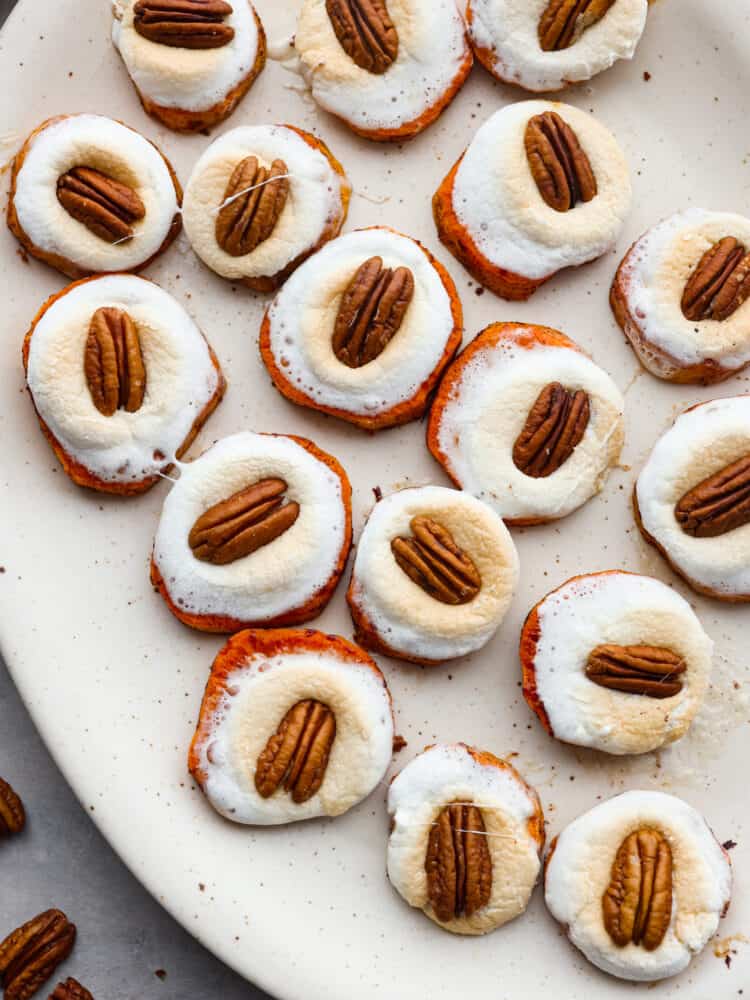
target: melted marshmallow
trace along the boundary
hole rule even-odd
[[[631,206],[631,189],[627,162],[614,136],[592,116],[569,105],[536,100],[509,105],[494,113],[476,133],[456,172],[452,195],[453,210],[481,253],[495,266],[532,279],[543,279],[562,268],[576,266],[601,256],[616,240]],[[599,191],[589,203],[580,202],[568,212],[557,212],[544,201],[532,175],[523,140],[528,120],[545,112],[557,112],[575,132],[590,161]]]
[[[308,144],[294,129],[284,126],[243,126],[225,133],[207,148],[196,164],[186,187],[183,208],[183,221],[187,235],[196,253],[212,270],[226,278],[238,280],[248,277],[275,276],[298,257],[314,248],[329,227],[343,222],[342,191],[348,190],[348,183],[333,168],[325,155]],[[269,168],[275,159],[282,159],[287,165],[289,190],[284,208],[270,236],[250,253],[239,257],[231,256],[217,243],[215,230],[217,217],[231,174],[240,161],[251,155],[256,156],[261,166]]]
[[[60,255],[86,270],[97,272],[136,269],[159,250],[170,230],[178,207],[175,188],[167,165],[160,151],[139,133],[116,121],[99,115],[76,114],[53,121],[32,138],[16,180],[14,203],[20,225],[32,242],[43,251]],[[133,187],[143,202],[146,210],[145,218],[132,224],[134,238],[114,244],[107,243],[70,215],[57,199],[57,178],[74,167],[82,165],[97,169],[111,177]]]
[[[686,284],[704,254],[723,237],[734,236],[750,251],[750,219],[737,214],[691,208],[672,216],[656,225],[636,242],[625,261],[619,276],[630,312],[647,342],[672,357],[678,364],[650,353],[646,345],[638,353],[650,371],[661,377],[673,375],[683,366],[699,365],[710,359],[729,369],[736,369],[750,363],[750,300],[746,301],[732,316],[721,322],[711,320],[691,321],[682,313],[681,300]]]
[[[225,693],[211,710],[210,737],[199,746],[199,766],[205,777],[203,788],[213,807],[228,819],[245,824],[280,824],[321,816],[338,816],[366,797],[382,779],[392,756],[393,724],[389,695],[382,676],[367,664],[342,659],[334,648],[325,652],[300,650],[271,657],[256,655],[234,669],[228,677]],[[260,797],[254,785],[256,761],[289,709],[303,699],[316,699],[329,707],[336,717],[336,734],[321,788],[305,802],[296,804],[282,786],[269,798]]]
[[[528,824],[539,812],[538,802],[513,769],[480,762],[461,744],[430,747],[415,758],[393,779],[388,794],[388,809],[393,824],[388,843],[387,869],[390,882],[409,905],[422,909],[428,917],[453,933],[480,934],[496,929],[521,914],[526,908],[540,869],[539,844],[529,831]],[[461,917],[444,924],[439,921],[429,900],[425,864],[430,832],[442,808],[455,801],[470,802],[481,808],[493,870],[491,895],[488,903],[469,917]]]
[[[206,110],[221,102],[254,68],[260,41],[255,12],[249,0],[232,0],[233,11],[222,22],[234,29],[234,38],[226,45],[211,49],[191,49],[167,46],[153,42],[140,35],[134,28],[134,6],[138,0],[113,0],[112,40],[139,92],[159,106],[197,112]]]
[[[153,556],[173,602],[185,613],[225,616],[244,622],[261,623],[299,608],[312,599],[334,574],[346,537],[346,515],[339,476],[315,456],[289,437],[242,432],[220,440],[192,463],[180,465],[181,476],[166,498],[155,540]],[[212,506],[261,479],[279,477],[287,483],[286,498],[301,505],[297,521],[278,538],[249,555],[224,566],[195,559],[187,540],[196,519]]]
[[[503,80],[536,92],[559,90],[569,83],[584,81],[605,70],[619,59],[631,59],[645,27],[649,0],[617,0],[601,20],[586,30],[573,45],[563,50],[545,52],[540,45],[538,35],[539,20],[551,0],[466,0],[469,36],[475,48],[489,50],[492,72]]]
[[[195,421],[218,388],[219,375],[212,362],[206,341],[190,316],[173,297],[150,281],[131,275],[109,275],[74,285],[50,306],[35,326],[29,349],[27,380],[38,413],[66,451],[103,481],[139,481],[170,465]],[[106,417],[94,406],[84,373],[84,356],[91,318],[100,307],[116,307],[128,313],[137,326],[146,372],[146,389],[142,407],[133,413],[121,409]]]
[[[517,554],[509,533],[500,519],[489,507],[465,493],[439,486],[403,489],[381,500],[373,510],[359,540],[352,580],[352,597],[386,644],[396,651],[424,659],[438,661],[467,654],[484,646],[496,631],[506,613],[518,579],[519,567]],[[411,536],[410,520],[417,515],[425,515],[435,519],[451,533],[456,543],[473,561],[482,579],[481,591],[471,602],[461,605],[447,605],[430,596],[398,566],[391,550],[391,539]]]
[[[270,343],[275,359],[287,379],[318,404],[357,414],[371,415],[387,410],[413,397],[441,360],[454,326],[450,297],[441,278],[422,248],[413,240],[387,229],[375,228],[351,233],[336,239],[304,264],[286,283],[269,309]],[[338,361],[332,349],[332,336],[341,299],[357,268],[371,256],[379,256],[386,268],[409,267],[415,280],[414,294],[399,331],[377,359],[359,368],[351,368]]]
[[[463,23],[453,0],[388,0],[388,11],[399,36],[398,59],[382,74],[373,74],[359,67],[346,53],[337,39],[326,10],[326,0],[304,0],[299,17],[294,45],[301,61],[301,68],[316,101],[324,108],[362,130],[396,130],[415,122],[439,101],[462,73],[468,50]]]
[[[737,396],[714,400],[687,411],[679,416],[672,427],[658,440],[637,480],[636,494],[643,527],[664,550],[672,565],[688,579],[723,596],[750,595],[750,523],[716,537],[694,538],[683,531],[674,515],[675,504],[689,491],[710,476],[750,453],[750,396]]]
[[[600,490],[611,466],[617,461],[623,442],[623,398],[611,378],[584,354],[575,349],[522,341],[533,328],[523,328],[500,338],[498,344],[482,346],[462,368],[440,419],[438,443],[461,487],[485,501],[505,519],[550,518],[565,517]],[[513,447],[526,422],[530,409],[543,388],[551,382],[559,382],[570,391],[585,390],[589,395],[590,418],[582,439],[563,466],[547,477],[535,478],[526,475],[513,463]]]
[[[651,981],[673,976],[686,968],[694,954],[701,950],[716,931],[721,916],[731,897],[732,877],[730,863],[701,815],[684,801],[659,791],[629,791],[598,805],[569,824],[560,835],[546,868],[545,899],[552,916],[567,928],[570,939],[594,965],[615,976],[632,981]],[[631,943],[619,948],[607,934],[602,917],[602,897],[609,884],[612,864],[623,839],[642,826],[654,827],[668,839],[673,857],[673,896],[672,919],[662,943],[653,952]]]
[[[713,645],[688,603],[677,593],[656,579],[619,572],[574,578],[547,596],[537,608],[540,632],[533,661],[537,691],[556,737],[563,741],[616,754],[647,752],[679,738],[686,732],[705,695],[710,672]],[[648,645],[669,649],[684,658],[688,668],[681,678],[683,686],[679,693],[664,700],[606,689],[590,681],[584,673],[589,654],[596,646],[609,643],[621,645]]]

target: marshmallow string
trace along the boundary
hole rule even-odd
[[[259,183],[240,190],[222,201],[217,208],[212,209],[212,214],[217,214],[230,204],[247,193],[257,189],[275,181],[286,178],[293,178],[297,175],[290,173],[286,173],[269,178]]]

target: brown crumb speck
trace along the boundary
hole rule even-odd
[[[652,79],[651,74],[649,71],[644,71],[643,76],[644,82],[648,82]]]
[[[167,978],[167,974],[166,970],[162,969],[157,969],[154,973],[156,977],[163,981]]]

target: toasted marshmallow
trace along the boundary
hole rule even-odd
[[[449,276],[419,243],[388,228],[376,227],[343,235],[312,257],[288,280],[269,308],[261,333],[261,352],[278,389],[291,399],[372,429],[416,418],[425,410],[431,389],[461,340],[461,309],[455,287]],[[338,359],[333,348],[334,331],[342,298],[359,267],[372,257],[380,258],[383,268],[408,268],[414,280],[414,292],[398,331],[375,359],[359,367],[350,367]]]
[[[686,600],[657,579],[617,571],[575,577],[545,597],[529,614],[520,637],[525,698],[551,734],[562,741],[615,754],[644,753],[676,740],[685,734],[704,698],[709,679],[713,644]],[[586,669],[591,652],[604,645],[668,650],[683,661],[684,672],[665,679],[682,683],[680,690],[667,698],[602,686],[587,676]]]
[[[635,489],[636,512],[642,532],[667,558],[671,566],[698,591],[725,600],[750,600],[750,522],[712,537],[696,537],[683,530],[675,515],[675,507],[682,498],[702,482],[750,453],[750,396],[737,396],[717,399],[694,406],[679,416],[671,428],[658,440],[638,478]]]
[[[477,57],[492,74],[505,82],[516,84],[530,91],[541,92],[560,90],[568,84],[587,80],[607,69],[619,59],[631,59],[645,27],[649,0],[616,0],[600,20],[583,31],[569,47],[558,50],[545,51],[541,46],[539,36],[539,21],[550,4],[550,0],[466,0],[466,16],[469,37]]]
[[[487,503],[509,523],[537,523],[566,516],[599,491],[623,444],[623,398],[611,378],[563,334],[547,328],[517,324],[493,324],[470,343],[446,373],[431,412],[428,434],[428,447],[458,485]],[[514,461],[514,446],[541,391],[555,382],[571,393],[581,390],[588,395],[589,417],[583,436],[571,454],[555,472],[536,478],[521,471]]]
[[[139,133],[118,121],[94,114],[76,114],[51,119],[29,137],[14,162],[14,184],[8,213],[14,212],[18,228],[10,226],[30,252],[73,277],[91,273],[136,270],[145,264],[171,241],[177,230],[180,192],[166,160],[157,148]],[[146,215],[132,224],[133,237],[111,244],[91,231],[81,222],[71,216],[57,198],[58,179],[69,170],[81,166],[96,169],[111,178],[132,187],[143,203]]]
[[[459,223],[483,258],[496,268],[534,280],[543,280],[563,268],[577,266],[599,257],[615,243],[630,209],[632,195],[627,162],[617,140],[595,117],[569,105],[538,100],[510,104],[497,111],[481,126],[457,167],[452,190],[452,206]],[[524,142],[525,130],[531,117],[554,111],[572,128],[590,162],[597,185],[597,193],[589,202],[580,202],[567,212],[556,211],[542,198],[532,174]]]
[[[681,799],[656,791],[633,790],[619,795],[598,805],[569,824],[552,844],[545,871],[545,900],[551,913],[566,929],[571,941],[595,966],[619,978],[635,981],[656,981],[683,971],[714,934],[731,898],[732,880],[730,860],[699,813]],[[632,833],[643,828],[658,832],[668,843],[672,860],[672,915],[662,941],[652,951],[632,942],[619,946],[608,933],[603,916],[603,898],[612,878],[612,867],[621,844]]]
[[[370,794],[382,779],[391,760],[394,734],[391,701],[385,678],[369,655],[344,639],[309,630],[244,631],[232,637],[214,660],[189,758],[189,767],[213,807],[226,818],[242,824],[275,825],[322,816],[339,816]],[[271,758],[268,747],[291,708],[305,701],[318,702],[335,720],[326,739],[327,763],[316,762],[316,774],[306,774],[304,765],[295,781],[295,768],[317,751],[315,744],[279,768],[272,781],[263,773],[263,762]],[[292,741],[276,753],[275,765],[294,745]],[[301,738],[314,735],[312,726]]]
[[[305,440],[279,435],[244,432],[221,439],[195,461],[180,466],[180,477],[165,500],[154,544],[153,575],[172,611],[187,624],[213,631],[232,631],[250,624],[286,624],[309,620],[329,600],[343,569],[351,541],[350,486],[343,470],[336,460]],[[298,518],[280,536],[245,556],[223,565],[196,559],[188,538],[198,518],[215,505],[254,484],[271,478],[284,480],[286,501],[299,504]]]
[[[228,44],[213,48],[191,48],[175,47],[157,43],[139,34],[134,27],[134,8],[139,0],[113,0],[112,39],[143,101],[161,108],[192,112],[205,112],[219,105],[261,67],[256,66],[260,56],[264,56],[265,46],[262,28],[250,0],[231,0],[232,11],[222,21],[235,32]]]
[[[67,459],[72,459],[103,487],[127,487],[152,479],[174,462],[223,393],[224,382],[216,360],[195,322],[175,299],[153,282],[131,275],[110,275],[77,282],[51,299],[35,321],[27,338],[26,380],[38,415],[64,456],[67,472]],[[115,308],[129,315],[137,329],[145,372],[146,387],[143,402],[134,413],[120,408],[111,415],[104,415],[95,404],[87,382],[84,360],[92,317],[101,308]]]
[[[456,934],[479,935],[495,930],[525,911],[539,874],[540,854],[544,841],[544,820],[538,796],[512,766],[490,754],[459,744],[430,746],[406,766],[392,781],[388,796],[388,809],[392,822],[387,852],[387,870],[390,883],[409,905],[419,909],[446,930]],[[455,803],[477,806],[485,829],[476,835],[484,838],[491,863],[491,886],[485,892],[486,900],[469,914],[464,910],[446,920],[437,915],[430,890],[427,858],[431,834],[443,809]]]
[[[727,318],[721,321],[711,319],[689,320],[682,311],[682,297],[687,283],[705,253],[725,237],[733,236],[750,251],[750,219],[738,214],[691,208],[674,215],[654,226],[633,245],[620,266],[612,289],[612,304],[619,322],[645,367],[656,376],[667,380],[714,382],[727,377],[750,363],[750,299],[746,301]]]
[[[313,97],[324,109],[341,118],[358,133],[377,139],[406,138],[418,132],[435,120],[463,83],[472,65],[472,56],[465,34],[464,25],[454,0],[388,0],[387,10],[398,36],[398,53],[394,62],[382,74],[371,72],[359,66],[340,44],[328,14],[326,0],[304,0],[299,16],[294,45]]]
[[[488,506],[465,493],[439,486],[403,489],[379,501],[371,513],[359,540],[348,599],[360,643],[394,656],[427,664],[465,655],[484,646],[494,634],[505,616],[518,580],[519,566],[517,553],[509,533],[500,519]],[[468,603],[446,604],[432,596],[408,575],[397,562],[392,547],[394,539],[412,537],[412,519],[427,516],[449,532],[454,542],[473,563],[481,580],[478,592]]]
[[[273,279],[285,276],[318,246],[338,233],[345,217],[350,190],[348,181],[323,144],[307,133],[285,125],[243,126],[225,133],[211,144],[197,161],[186,187],[183,209],[183,220],[186,233],[194,250],[207,266],[223,277],[233,280]],[[269,237],[249,253],[241,256],[229,255],[217,241],[216,232],[217,215],[225,200],[227,185],[236,166],[248,156],[255,156],[261,167],[270,168],[274,160],[281,159],[288,169],[288,194],[281,214]]]

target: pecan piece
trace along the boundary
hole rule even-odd
[[[468,603],[476,597],[481,588],[481,577],[473,561],[455,542],[450,532],[438,522],[426,516],[416,516],[409,522],[413,537],[397,537],[391,540],[391,549],[396,562],[407,575],[430,596],[442,603],[456,605]]]
[[[730,317],[750,296],[750,255],[742,244],[733,237],[724,237],[705,252],[685,285],[681,301],[682,312],[690,321],[711,320],[722,321]]]
[[[326,9],[333,29],[340,44],[349,57],[361,68],[371,73],[379,75],[385,73],[397,58],[399,46],[398,33],[390,17],[385,0],[326,0]]]
[[[68,957],[74,945],[76,928],[59,909],[49,909],[15,930],[0,943],[0,984],[4,988],[4,1000],[28,1000],[54,972],[58,965]]]
[[[308,699],[296,703],[286,714],[274,734],[268,741],[257,761],[254,780],[257,791],[264,798],[270,797],[281,785],[288,792],[295,803],[300,804],[314,796],[322,784],[336,733],[336,721],[333,712],[325,705],[315,700]]]
[[[20,832],[25,827],[25,811],[21,799],[8,782],[0,778],[0,836],[8,835]]]
[[[613,5],[616,0],[550,0],[542,14],[538,26],[538,37],[542,51],[555,51],[567,48],[574,44],[589,27],[601,20]]]
[[[687,492],[675,505],[675,518],[685,533],[694,537],[717,537],[750,522],[750,454],[732,463],[704,480]]]
[[[590,417],[590,406],[588,396],[582,389],[572,393],[556,382],[547,385],[540,393],[530,410],[524,426],[514,445],[512,457],[515,465],[526,475],[535,478],[544,478],[556,472],[570,457],[585,433]]]
[[[119,408],[133,413],[139,410],[144,400],[146,384],[146,372],[137,327],[128,313],[116,307],[100,307],[92,316],[84,352],[84,372],[91,397],[97,409],[106,416],[112,416]]]
[[[225,252],[235,257],[242,256],[251,252],[271,235],[285,206],[289,190],[288,169],[283,160],[275,159],[270,169],[261,166],[255,156],[248,156],[237,164],[232,173],[224,193],[223,203],[216,220],[215,233],[218,244]]]
[[[94,1000],[92,994],[76,980],[69,976],[64,982],[60,982],[50,996],[48,1000]]]
[[[167,46],[194,49],[206,49],[222,47],[232,40],[235,33],[232,27],[223,23],[224,18],[233,12],[232,6],[222,0],[139,0],[133,8],[134,18],[133,22],[136,32],[150,41]]]
[[[362,367],[377,358],[400,329],[414,293],[414,280],[411,270],[405,267],[384,268],[381,257],[372,257],[364,262],[356,271],[342,297],[336,319],[331,347],[339,361],[351,368]]]
[[[293,525],[299,514],[299,505],[295,502],[283,503],[287,484],[282,479],[270,478],[259,481],[211,507],[197,519],[189,535],[189,544],[196,559],[218,565],[228,564],[246,556],[275,540]]]
[[[531,172],[541,196],[550,207],[559,212],[564,212],[574,208],[577,202],[590,202],[597,194],[597,183],[588,157],[582,148],[575,132],[556,112],[545,112],[530,118],[525,131],[525,148]]]
[[[672,907],[672,853],[669,843],[661,833],[647,826],[630,833],[620,845],[612,866],[610,881],[602,899],[604,925],[612,941],[621,948],[631,943],[650,951],[655,950],[663,940],[670,923]]]
[[[680,677],[687,669],[684,659],[670,650],[662,647],[631,645],[602,644],[596,647],[589,655],[585,671],[586,676],[593,682],[602,687],[623,692],[649,696],[658,699],[670,697],[678,693],[682,688]]]
[[[140,197],[130,186],[115,180],[97,169],[86,167],[75,167],[58,177],[57,188],[57,198],[68,214],[88,228],[92,233],[108,243],[115,244],[132,238],[134,234],[132,224],[145,217],[145,207]]]
[[[489,902],[493,877],[491,857],[487,843],[484,820],[480,809],[472,803],[455,802],[442,808],[430,832],[425,862],[425,869],[427,877],[428,897],[438,919],[444,924],[460,917],[469,917]]]

